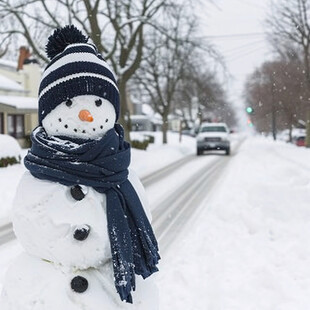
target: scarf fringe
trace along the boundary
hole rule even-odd
[[[155,237],[151,238],[148,233],[144,231],[138,230],[138,240],[141,242],[139,247],[141,250],[137,252],[142,254],[134,255],[135,270],[136,274],[141,275],[144,279],[148,277],[159,270],[156,266],[159,262],[160,256],[158,252],[158,246]]]

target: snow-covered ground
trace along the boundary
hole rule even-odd
[[[181,144],[179,141],[179,134],[170,132],[168,134],[168,144],[164,145],[162,143],[162,132],[147,132],[143,133],[137,132],[131,132],[131,139],[142,139],[145,134],[154,136],[155,142],[148,145],[147,151],[144,151],[133,149],[132,156],[132,161],[131,166],[138,174],[141,177],[148,175],[153,172],[178,160],[185,156],[196,153],[196,142],[195,138],[188,136],[183,135]]]
[[[310,234],[310,150],[279,142],[275,143],[265,138],[249,137],[238,150],[231,155],[230,161],[220,180],[218,188],[197,207],[194,215],[164,255],[160,265],[160,271],[157,275],[161,296],[161,310],[175,309],[186,310],[308,310],[310,291],[310,244],[307,239]],[[159,142],[151,146],[146,152],[133,150],[133,167],[141,177],[185,155],[195,153],[195,141],[189,137],[184,137],[183,144],[178,144],[178,135],[172,135],[172,145],[162,147]],[[8,264],[22,250],[16,240],[0,247],[0,290]],[[1,191],[14,191],[14,186],[9,186],[0,174]],[[11,174],[18,175],[17,171],[9,172],[12,167],[5,169],[8,179]],[[171,181],[167,177],[166,186],[169,190]],[[160,188],[164,188],[164,184],[159,184]],[[210,160],[217,156],[211,155]]]
[[[158,278],[161,292],[161,310],[171,309],[232,310],[309,310],[310,282],[310,243],[308,239],[310,232],[310,150],[293,146],[283,143],[275,143],[263,138],[249,138],[242,146],[237,154],[231,158],[231,162],[217,191],[203,202],[188,225],[164,258]]]

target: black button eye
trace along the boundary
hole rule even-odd
[[[102,105],[102,101],[103,100],[99,99],[95,101],[96,106],[98,107]]]
[[[69,107],[72,105],[72,101],[73,100],[69,99],[66,101],[66,105]]]

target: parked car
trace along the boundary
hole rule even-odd
[[[201,155],[206,150],[223,150],[226,152],[226,156],[230,154],[230,143],[229,130],[228,126],[224,123],[202,123],[199,130],[197,137],[197,155]]]
[[[300,137],[296,137],[295,142],[296,145],[299,146],[305,146],[305,142],[306,138],[305,136],[298,136]]]

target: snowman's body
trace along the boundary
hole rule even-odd
[[[88,162],[81,154],[73,160],[63,149],[80,151],[78,141],[105,141],[104,147],[110,147],[100,152],[116,160],[116,154],[122,150],[115,149],[106,135],[108,131],[113,134],[113,140],[122,141],[122,132],[114,130],[119,111],[119,95],[114,76],[103,59],[99,57],[94,46],[88,44],[72,25],[59,32],[56,31],[49,43],[58,43],[50,50],[53,58],[43,75],[39,92],[39,120],[41,127],[34,131],[33,136],[40,132],[44,132],[44,151],[48,153],[55,144],[60,147],[55,152],[60,154],[53,163],[53,168],[48,166],[47,159],[56,157],[54,152],[51,158],[36,152],[30,155],[40,160],[29,162],[28,170],[34,167],[40,170],[40,176],[26,171],[18,187],[12,215],[14,230],[18,239],[26,250],[12,265],[8,270],[0,301],[0,310],[95,310],[100,309],[113,310],[117,309],[150,310],[158,310],[158,300],[157,291],[152,279],[143,280],[141,276],[136,276],[136,292],[132,280],[126,281],[128,266],[134,269],[133,256],[141,266],[146,266],[146,256],[154,258],[147,261],[150,274],[143,274],[146,278],[157,269],[154,261],[158,260],[147,246],[157,244],[150,237],[148,227],[151,220],[143,187],[137,176],[129,170],[128,179],[135,191],[132,197],[141,199],[139,203],[135,200],[133,204],[138,215],[142,214],[136,222],[131,218],[130,228],[127,216],[118,210],[127,211],[127,202],[121,191],[122,182],[128,183],[127,179],[111,185],[108,189],[116,193],[123,204],[108,208],[110,217],[114,215],[112,229],[108,230],[107,194],[100,193],[93,188],[85,185],[92,176],[88,177],[88,165],[100,170],[100,181],[106,185],[104,170],[108,171],[108,175],[114,175],[113,166],[124,167],[118,163],[112,162],[112,167],[101,168],[100,164],[106,160],[100,156],[100,163]],[[70,186],[63,185],[64,173],[59,162],[63,163],[70,162],[70,171],[65,173],[73,176],[77,183]],[[57,172],[59,182],[50,181],[40,162],[44,159],[45,167]],[[57,54],[53,48],[69,42],[71,37],[83,41],[70,44]],[[145,237],[143,245],[130,239],[133,231]],[[77,165],[82,166],[85,180],[84,184],[75,173],[77,169]],[[111,241],[118,246],[111,254]],[[113,261],[113,255],[119,257],[125,253],[121,260]],[[132,255],[126,256],[128,246],[132,251]],[[132,293],[133,305],[120,300],[131,302],[130,293]],[[128,155],[122,158],[127,166]],[[143,246],[146,252],[137,252]],[[91,147],[87,154],[92,153]]]
[[[114,286],[110,244],[107,230],[106,207],[106,196],[97,192],[91,188],[83,188],[85,195],[84,199],[77,201],[71,196],[70,187],[48,181],[37,180],[27,171],[20,182],[14,204],[13,215],[14,229],[19,240],[27,252],[23,254],[14,261],[8,271],[0,302],[0,310],[56,310],[60,309],[73,310],[90,310],[103,308],[109,310],[119,309],[152,310],[158,309],[158,295],[156,286],[151,278],[144,280],[137,276],[137,291],[133,293],[134,305],[121,302]],[[134,172],[130,170],[129,179],[134,186],[148,215],[147,202],[142,185]],[[71,287],[71,282],[76,276],[81,276],[87,279],[88,286],[84,293],[75,292]],[[91,228],[85,240],[79,241],[74,238],[74,230],[85,225]]]
[[[25,172],[18,187],[13,210],[13,220],[14,230],[18,239],[27,252],[38,257],[69,268],[82,269],[100,266],[111,259],[111,251],[107,227],[106,206],[106,195],[98,192],[90,187],[82,187],[86,197],[79,201],[74,199],[71,194],[71,187],[65,186],[55,182],[40,180],[32,176],[29,172]],[[147,202],[142,184],[134,172],[130,170],[129,177],[129,181],[133,184],[148,215],[150,214],[147,207]],[[76,239],[74,236],[79,229],[83,230],[84,227],[89,227],[89,232],[87,237]]]

